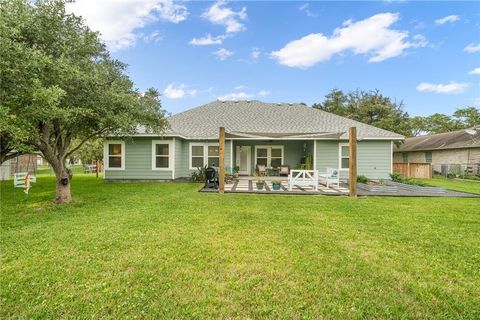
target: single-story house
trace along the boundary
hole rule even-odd
[[[434,170],[440,173],[450,166],[459,166],[466,171],[468,166],[470,170],[477,171],[480,166],[480,125],[472,128],[430,135],[407,138],[403,143],[394,147],[394,163],[431,163]]]
[[[405,139],[401,135],[300,104],[286,103],[266,103],[258,101],[217,101],[176,114],[168,118],[170,128],[160,135],[150,133],[144,127],[140,127],[135,135],[122,139],[111,138],[106,140],[104,151],[104,177],[107,181],[118,180],[166,180],[187,178],[200,167],[219,163],[219,127],[225,127],[225,164],[230,168],[238,166],[240,175],[253,175],[257,164],[262,164],[272,168],[282,165],[288,165],[293,168],[310,158],[312,169],[324,172],[328,168],[338,168],[344,178],[348,177],[349,158],[348,135],[348,127],[356,127],[358,139],[357,158],[358,174],[373,179],[388,179],[392,169],[392,150],[394,142]]]

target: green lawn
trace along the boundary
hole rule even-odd
[[[471,198],[399,198],[377,197],[352,199],[345,197],[197,193],[199,185],[175,183],[141,184],[105,184],[91,176],[75,176],[73,183],[73,204],[61,206],[52,206],[54,178],[40,177],[28,197],[20,193],[13,197],[11,181],[1,185],[1,239],[0,318],[178,318],[295,318],[316,319],[451,318],[480,319],[480,200]]]
[[[471,180],[453,179],[446,178],[442,177],[436,177],[432,179],[418,179],[421,181],[425,182],[430,185],[443,187],[448,189],[465,192],[480,194],[480,181]]]

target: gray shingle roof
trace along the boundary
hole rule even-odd
[[[460,130],[430,135],[407,138],[404,143],[395,148],[394,152],[419,151],[425,151],[449,149],[474,148],[480,148],[480,125],[470,129],[472,133],[476,131],[477,133],[473,135],[468,134],[464,129]]]
[[[348,128],[353,126],[357,127],[357,135],[361,138],[379,138],[396,140],[403,139],[401,135],[316,109],[301,104],[275,103],[266,103],[259,101],[222,101],[218,100],[174,115],[169,118],[170,128],[166,133],[172,135],[178,135],[192,139],[213,139],[218,138],[218,131],[221,126],[225,127],[227,135],[242,137],[252,136],[257,137],[323,137],[348,138]]]

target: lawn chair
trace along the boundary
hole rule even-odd
[[[218,189],[219,185],[218,176],[217,170],[213,167],[209,167],[205,169],[205,179],[206,177],[204,188],[213,188]]]
[[[325,173],[319,174],[319,180],[325,183],[327,187],[328,188],[330,184],[336,184],[339,188],[340,178],[338,169],[332,168],[327,168],[327,172]]]
[[[257,164],[256,167],[256,173],[260,176],[266,176],[267,174],[267,170],[265,165],[261,165]]]
[[[288,165],[281,165],[279,168],[279,176],[288,176],[290,172],[290,169]]]

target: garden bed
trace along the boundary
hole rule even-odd
[[[426,186],[413,185],[402,183],[391,181],[386,181],[387,185],[394,187],[395,187],[399,190],[404,190],[412,192],[425,193],[446,193],[446,189],[440,187]]]
[[[397,187],[395,186],[388,185],[377,183],[379,184],[367,184],[359,182],[358,181],[357,186],[361,189],[372,192],[381,192],[394,193],[398,191]]]

